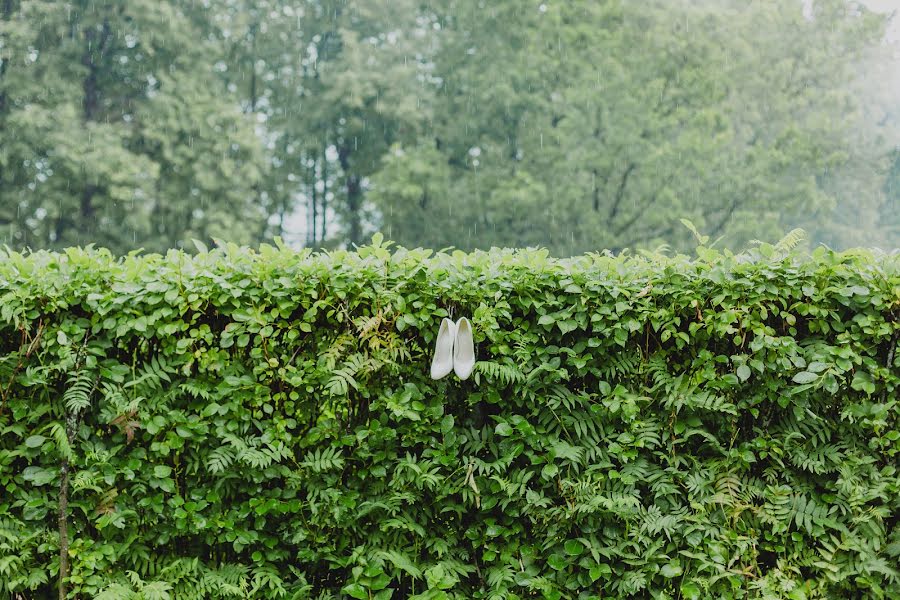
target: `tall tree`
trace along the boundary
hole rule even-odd
[[[401,243],[467,247],[544,244],[560,253],[661,244],[689,245],[689,233],[678,225],[679,217],[688,217],[706,231],[737,245],[800,225],[818,232],[843,201],[873,207],[881,201],[876,182],[883,149],[858,134],[858,104],[849,85],[860,55],[880,41],[885,21],[840,0],[820,0],[806,16],[800,3],[686,2],[665,1],[524,4],[498,1],[484,8],[453,0],[445,0],[438,8],[445,31],[435,70],[440,85],[434,134],[386,156],[370,195],[382,214],[384,230]],[[835,179],[851,183],[839,190]]]
[[[880,210],[879,216],[885,228],[887,240],[883,247],[888,250],[895,250],[900,249],[900,149],[896,149],[892,154],[891,166],[884,184],[885,201]]]
[[[305,212],[303,243],[313,247],[360,243],[376,228],[405,245],[474,247],[544,245],[557,254],[662,244],[689,247],[691,235],[678,224],[682,216],[734,246],[802,225],[829,245],[897,244],[896,229],[891,229],[887,154],[898,145],[895,88],[867,89],[876,52],[885,21],[845,0],[748,2],[670,0],[525,3],[509,0],[481,4],[460,0],[303,0],[74,0],[0,0],[0,241],[41,248],[95,242],[122,252],[138,246],[159,251],[193,238],[219,237],[249,244],[281,234]]]
[[[299,208],[307,209],[305,244],[316,246],[326,244],[330,235],[351,243],[361,243],[369,217],[365,197],[368,176],[381,167],[381,158],[395,140],[412,141],[428,113],[422,77],[425,68],[422,44],[425,29],[418,19],[417,3],[410,1],[348,3],[341,0],[311,0],[300,4],[283,0],[219,0],[211,3],[213,33],[228,51],[222,76],[228,86],[237,89],[247,110],[256,114],[269,154],[273,176],[265,184],[266,194],[272,199],[276,229]]]
[[[428,118],[430,88],[427,78],[427,47],[422,44],[429,30],[427,24],[418,22],[417,3],[411,0],[399,0],[391,3],[361,3],[351,5],[338,1],[323,2],[312,16],[316,19],[314,45],[308,49],[314,56],[314,67],[305,78],[302,95],[305,108],[299,115],[301,127],[310,133],[320,149],[320,170],[329,169],[333,173],[336,203],[333,208],[340,221],[344,238],[351,244],[362,243],[367,223],[371,219],[365,199],[367,178],[380,169],[382,158],[393,142],[413,143]]]
[[[81,0],[65,3],[25,0],[8,4],[2,24],[4,62],[0,90],[3,99],[0,120],[4,141],[0,153],[0,198],[5,209],[6,241],[18,246],[56,247],[93,242],[122,252],[139,245],[152,250],[163,250],[195,237],[219,236],[245,242],[255,241],[246,224],[266,220],[266,212],[250,202],[252,189],[265,166],[251,122],[240,114],[235,103],[212,88],[214,53],[175,2],[154,0]]]

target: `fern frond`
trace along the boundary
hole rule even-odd
[[[85,370],[80,370],[70,377],[63,397],[63,401],[66,408],[69,412],[77,413],[89,407],[91,403],[91,396],[93,389],[93,377],[91,373]]]
[[[303,461],[299,463],[302,466],[308,468],[313,471],[319,473],[342,468],[344,464],[344,460],[340,449],[330,446],[325,448],[316,450],[307,454]]]
[[[789,232],[780,240],[774,245],[777,252],[784,254],[795,248],[798,245],[807,237],[806,233],[803,229],[795,228]]]
[[[525,376],[516,365],[508,363],[504,364],[488,361],[478,361],[475,366],[476,371],[486,376],[490,380],[497,381],[505,385],[510,385],[514,383],[519,383],[525,380]]]

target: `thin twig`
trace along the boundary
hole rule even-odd
[[[27,349],[24,355],[20,358],[18,363],[11,373],[9,380],[4,388],[0,389],[0,417],[4,412],[7,399],[17,375],[25,363],[37,349],[39,347],[41,338],[44,330],[43,319],[38,322],[38,328]],[[23,328],[23,345],[27,338],[27,333]]]

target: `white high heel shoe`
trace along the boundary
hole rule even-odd
[[[453,369],[458,377],[463,380],[467,379],[471,374],[473,370],[475,362],[475,356],[473,334],[471,323],[467,318],[464,317],[459,319],[455,326],[456,332],[456,336],[454,352]]]
[[[431,366],[431,377],[436,380],[444,377],[450,373],[453,369],[454,361],[454,347],[456,336],[456,326],[450,319],[444,318],[441,323],[437,337],[435,347],[435,352]]]

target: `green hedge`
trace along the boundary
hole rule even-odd
[[[56,594],[62,530],[68,539],[68,595],[73,598],[417,598],[900,598],[900,475],[898,471],[900,257],[866,252],[796,254],[769,244],[736,256],[699,248],[699,258],[592,255],[557,261],[542,251],[436,254],[376,242],[353,253],[314,254],[273,247],[116,258],[103,251],[73,249],[64,253],[0,254],[0,599],[39,598]],[[427,366],[441,316],[471,316],[480,362],[471,380],[430,380]]]

